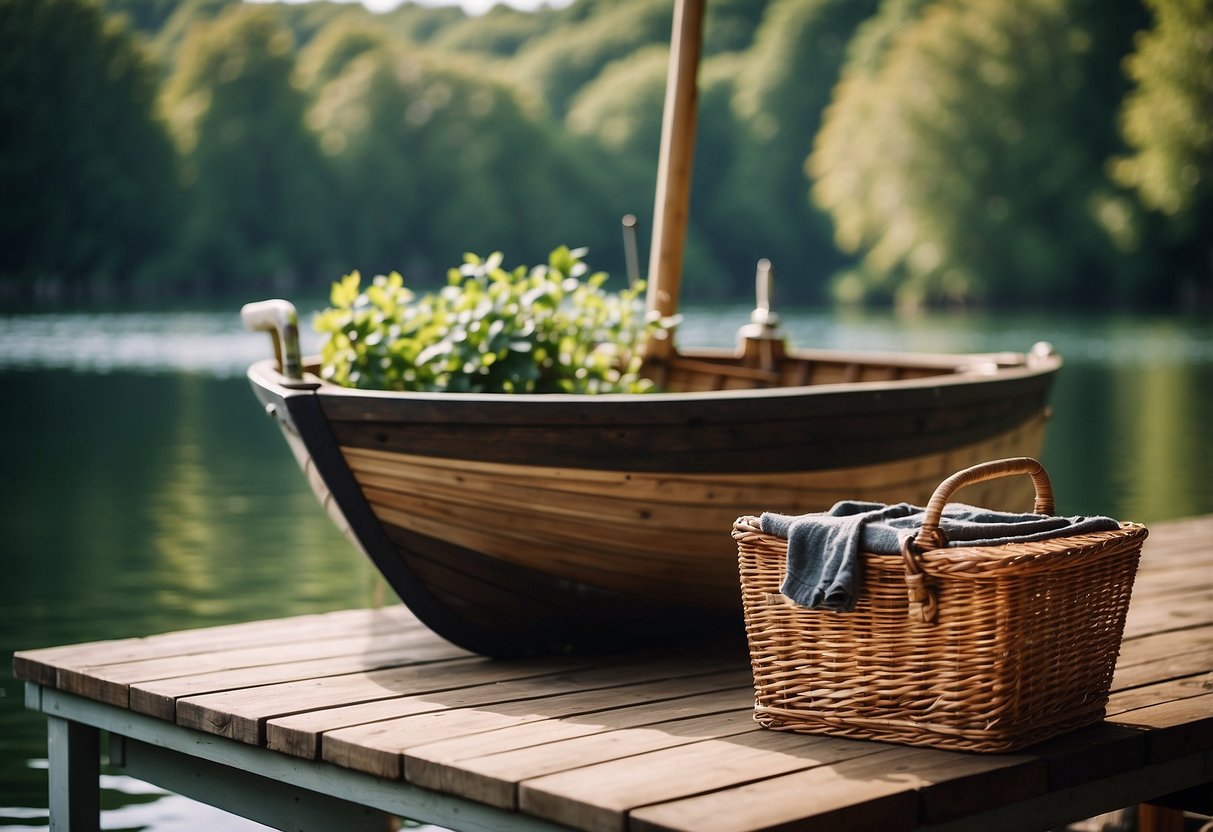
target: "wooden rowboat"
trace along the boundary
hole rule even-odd
[[[251,366],[249,379],[267,411],[277,419],[312,487],[333,517],[423,623],[458,645],[489,655],[648,643],[711,632],[741,633],[741,609],[732,522],[742,513],[822,511],[844,497],[925,503],[938,483],[954,471],[994,458],[1038,455],[1043,443],[1049,389],[1062,361],[1045,345],[1019,353],[948,356],[851,354],[786,350],[762,297],[738,350],[678,351],[668,339],[651,345],[647,370],[665,393],[591,396],[398,393],[353,390],[323,382],[299,356],[296,310],[283,300],[246,306],[246,324],[274,332],[277,357]],[[703,0],[677,0],[649,274],[649,306],[665,316],[676,312],[694,131],[694,88]],[[1004,489],[1025,487],[1014,479],[999,479],[966,496],[977,503],[1012,506]]]
[[[993,458],[1040,454],[1047,415],[1047,394],[1061,359],[1040,348],[1025,355],[881,356],[798,351],[780,358],[774,371],[750,367],[726,350],[675,354],[661,364],[665,394],[599,396],[364,392],[324,383],[306,365],[299,379],[284,375],[276,359],[261,360],[248,371],[255,392],[282,429],[318,497],[411,609],[436,632],[463,647],[490,655],[659,639],[740,624],[740,598],[731,523],[740,513],[822,511],[841,498],[926,502],[937,483],[953,471]],[[1008,504],[1008,494],[974,489],[973,500],[992,505]],[[1006,478],[989,484],[993,490],[1017,485]]]

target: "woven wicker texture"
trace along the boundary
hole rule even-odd
[[[1036,511],[1051,514],[1052,494],[1047,475],[1035,460],[1020,458],[975,466],[946,479],[929,502],[924,529],[902,556],[861,553],[861,587],[856,610],[848,614],[797,608],[780,594],[787,558],[787,539],[762,533],[757,517],[740,517],[735,524],[744,612],[755,685],[755,717],[764,727],[952,749],[991,752],[1016,750],[1102,719],[1146,528],[1122,523],[1120,530],[989,547],[929,548],[940,513],[952,492],[964,485],[1014,473],[1030,473],[1037,488]]]

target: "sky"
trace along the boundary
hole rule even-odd
[[[411,0],[421,5],[460,5],[468,14],[477,15],[482,14],[501,2],[520,9],[531,10],[546,5],[556,7],[567,6],[572,0]],[[389,11],[406,0],[337,0],[337,2],[360,2],[370,10],[376,12]],[[251,0],[251,2],[275,2],[281,0]],[[288,2],[308,2],[308,0],[284,0]]]

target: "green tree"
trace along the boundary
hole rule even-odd
[[[181,46],[187,32],[194,26],[209,23],[230,7],[239,5],[243,0],[176,0],[168,11],[168,15],[157,27],[150,39],[152,50],[166,72],[171,73],[175,68]]]
[[[430,118],[414,121],[419,159],[426,173],[422,196],[429,238],[439,262],[450,263],[465,251],[503,250],[512,244],[520,259],[537,261],[556,245],[587,246],[594,252],[614,251],[620,213],[604,171],[597,167],[596,153],[588,146],[572,142],[546,115],[542,108],[528,103],[512,86],[467,72],[463,66],[435,66],[427,86],[426,106],[420,109]],[[610,258],[595,257],[601,264]]]
[[[376,15],[360,3],[313,2],[299,3],[277,3],[271,7],[280,22],[290,30],[298,49],[306,47],[318,34],[336,22],[345,20],[378,26],[383,25]]]
[[[354,60],[367,53],[388,48],[398,40],[387,28],[373,20],[349,15],[334,21],[324,28],[305,46],[298,52],[297,67],[299,81],[302,86],[313,93],[340,76]]]
[[[575,139],[594,149],[604,157],[600,169],[609,174],[608,192],[616,199],[621,212],[633,214],[637,219],[636,229],[641,277],[646,271],[648,236],[652,228],[652,214],[669,50],[665,44],[652,44],[608,65],[573,98],[563,128]],[[595,258],[605,264],[609,259],[617,270],[622,266],[617,258]]]
[[[704,293],[714,296],[739,296],[747,300],[752,298],[754,269],[756,261],[767,254],[750,237],[755,231],[755,224],[737,210],[736,182],[727,174],[737,169],[743,141],[748,137],[744,127],[738,124],[734,105],[737,78],[745,71],[745,53],[723,53],[705,59],[699,72],[698,114],[694,159],[695,170],[690,198],[690,223],[683,281],[690,299]]]
[[[862,225],[869,213],[866,207],[858,207],[865,197],[875,192],[880,171],[866,153],[852,153],[851,146],[858,136],[874,140],[873,128],[877,118],[875,111],[883,102],[883,95],[878,86],[887,55],[897,36],[912,26],[924,9],[937,0],[884,0],[876,14],[862,24],[848,44],[843,70],[806,166],[813,183],[812,194],[815,203],[832,215],[836,246],[842,251],[853,254],[861,251]],[[894,270],[846,269],[834,279],[833,293],[838,300],[853,301],[873,297],[888,299],[893,293]]]
[[[1113,299],[1123,293],[1121,263],[1130,263],[1107,233],[1107,214],[1125,206],[1101,168],[1113,141],[1116,83],[1100,82],[1115,66],[1138,22],[1133,10],[1111,14],[1104,4],[1076,0],[1064,5],[1044,0],[943,0],[930,6],[876,55],[881,67],[866,82],[840,85],[811,162],[815,199],[834,216],[840,247],[862,255],[868,276],[842,287],[851,296],[884,292],[907,304],[972,300]]]
[[[162,28],[173,12],[175,7],[179,4],[179,0],[102,0],[102,4],[107,13],[125,15],[131,27],[145,33],[154,33]]]
[[[182,176],[190,197],[190,214],[181,234],[182,269],[207,288],[228,290],[272,281],[289,285],[301,279],[319,280],[332,274],[330,229],[332,194],[329,172],[315,140],[303,121],[309,100],[292,81],[295,59],[291,34],[278,23],[272,9],[240,5],[225,12],[213,22],[192,28],[183,43],[177,68],[165,85],[164,102],[183,161]]]
[[[705,9],[703,53],[706,58],[730,52],[739,52],[748,49],[752,43],[766,11],[772,0],[709,0]]]
[[[434,5],[423,3],[403,2],[390,11],[373,15],[375,19],[381,22],[394,36],[409,42],[419,44],[429,43],[442,36],[443,32],[450,27],[457,26],[467,19],[466,13],[457,5]]]
[[[858,77],[872,78],[879,73],[889,49],[899,33],[913,25],[924,10],[937,0],[883,0],[876,13],[862,23],[847,44],[843,70],[839,83],[847,84]]]
[[[416,156],[407,105],[410,97],[419,94],[422,70],[416,59],[407,60],[385,34],[339,25],[340,32],[324,32],[312,46],[317,50],[304,55],[315,67],[309,74],[324,82],[315,88],[315,101],[309,116],[336,180],[335,202],[344,209],[334,215],[335,253],[344,269],[358,268],[374,274],[407,267],[417,252],[424,251],[421,226],[424,217],[421,190],[424,172]]]
[[[514,75],[522,85],[547,103],[556,117],[562,118],[576,92],[594,78],[609,64],[627,56],[646,44],[669,43],[672,20],[671,4],[666,0],[625,0],[612,4],[600,4],[592,17],[554,28],[549,33],[530,42],[518,55],[513,64]]]
[[[440,31],[427,44],[438,49],[478,54],[483,56],[510,57],[517,53],[529,42],[549,30],[556,19],[553,15],[540,12],[530,12],[522,11],[503,4],[494,6],[483,15],[471,16]]]
[[[1160,214],[1163,222],[1155,222],[1152,238],[1164,267],[1155,270],[1155,279],[1143,294],[1171,298],[1176,290],[1188,295],[1203,294],[1206,301],[1213,299],[1213,8],[1204,0],[1146,0],[1155,17],[1154,27],[1138,36],[1136,48],[1127,61],[1127,71],[1136,85],[1125,101],[1120,117],[1123,133],[1132,152],[1116,160],[1113,170],[1117,180],[1135,190],[1146,207]]]
[[[628,190],[644,189],[644,195],[636,194],[637,203],[645,199],[649,204],[632,211],[643,219],[649,218],[662,124],[662,117],[670,48],[663,44],[653,44],[637,50],[624,59],[609,64],[572,99],[564,125],[573,135],[596,140],[608,155],[620,179]]]
[[[142,274],[147,275],[163,250],[174,222],[173,149],[163,126],[154,116],[156,70],[119,19],[107,20],[96,3],[85,0],[0,0],[0,72],[4,79],[0,102],[0,191],[5,197],[0,216],[0,283],[5,294],[27,295],[43,289],[81,294],[87,289],[130,287]]]
[[[836,253],[829,224],[811,205],[808,198],[809,181],[803,169],[842,66],[845,46],[857,26],[874,12],[877,0],[777,0],[770,5],[736,78],[732,107],[740,134],[735,140],[736,156],[707,220],[720,258],[737,278],[739,288],[752,286],[753,265],[760,256],[770,258],[781,276],[780,289],[792,295],[811,296],[842,261]]]
[[[606,67],[597,78],[586,85],[574,99],[565,122],[570,133],[587,141],[596,141],[605,153],[611,176],[612,190],[620,195],[627,210],[638,218],[638,232],[651,229],[669,52],[666,45],[650,45]],[[729,277],[715,255],[702,222],[705,212],[701,206],[716,195],[714,171],[724,169],[731,150],[730,78],[736,70],[736,62],[719,63],[729,55],[706,61],[699,77],[699,114],[695,156],[696,173],[684,257],[684,295],[689,298],[719,297],[729,292]]]
[[[337,176],[341,204],[349,207],[337,222],[340,240],[337,249],[346,268],[356,267],[370,272],[401,268],[414,280],[435,280],[467,251],[503,250],[524,259],[536,259],[559,244],[588,245],[598,250],[615,237],[618,219],[605,175],[595,161],[594,149],[569,137],[547,118],[542,108],[465,57],[455,60],[401,41],[387,39],[360,52],[333,75],[339,63],[311,53],[306,63],[329,67],[327,82],[317,89],[309,119]],[[336,53],[349,51],[339,38],[330,42]],[[316,44],[330,40],[322,33]]]

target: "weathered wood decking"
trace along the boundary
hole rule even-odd
[[[335,815],[353,822],[352,804],[401,813],[455,828],[732,832],[782,829],[1045,828],[1213,780],[1213,516],[1155,526],[1144,550],[1105,722],[1014,755],[977,755],[767,731],[751,721],[752,687],[743,643],[621,656],[564,657],[505,662],[475,657],[436,638],[401,607],[348,611],[16,653],[13,672],[29,682],[28,704],[49,714],[52,732],[52,789],[81,791],[79,755],[56,763],[56,736],[77,737],[76,750],[94,748],[70,732],[103,727],[119,739],[112,752],[137,774],[180,790],[199,780],[223,781],[222,795],[202,795],[255,816],[267,782],[294,786],[339,797]],[[192,780],[171,773],[196,760],[220,763]]]

